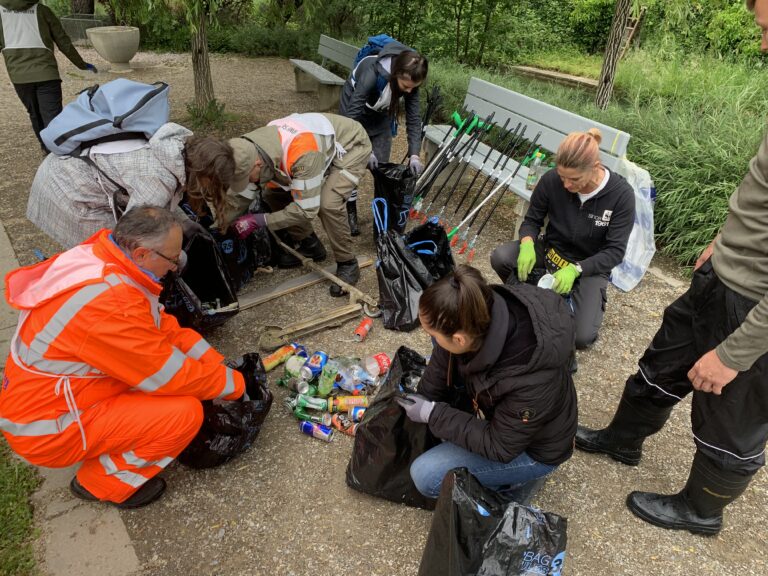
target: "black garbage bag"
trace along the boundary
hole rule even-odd
[[[374,182],[374,198],[380,198],[385,200],[388,208],[388,215],[387,219],[392,230],[402,234],[408,221],[410,209],[412,204],[417,177],[411,174],[407,165],[390,163],[380,163],[376,169],[372,171]],[[378,236],[378,231],[374,225],[374,238]]]
[[[444,478],[418,574],[420,576],[529,576],[534,574],[560,576],[563,567],[567,538],[567,520],[561,516],[511,502],[496,492],[485,487],[464,468],[451,470]]]
[[[222,324],[227,320],[238,313],[239,307],[236,291],[216,242],[210,233],[200,225],[190,221],[190,225],[185,227],[184,249],[187,255],[187,264],[180,274],[167,274],[163,280],[163,290],[160,297],[166,311],[176,317],[181,326],[190,327],[202,332]]]
[[[399,347],[386,378],[356,431],[353,451],[346,473],[346,482],[351,488],[374,496],[420,508],[433,509],[435,501],[424,496],[418,491],[410,476],[410,465],[419,456],[437,444],[438,440],[430,433],[427,425],[411,421],[396,401],[396,397],[404,391],[415,392],[426,365],[425,359],[418,353],[406,347]]]
[[[218,466],[234,458],[248,449],[254,442],[272,405],[273,397],[268,385],[266,372],[261,359],[258,353],[248,353],[229,365],[242,373],[246,382],[246,397],[234,401],[220,400],[203,401],[204,421],[197,435],[178,457],[179,462],[191,468],[201,469]]]
[[[218,230],[212,227],[211,232],[216,241],[236,292],[239,292],[243,287],[252,277],[256,268],[255,256],[252,244],[252,239],[250,236],[244,239],[240,239],[231,227],[223,234]]]
[[[406,246],[403,237],[394,231],[386,229],[386,211],[382,200],[374,198],[373,205],[374,219],[381,232],[377,240],[378,259],[376,263],[376,268],[379,291],[379,307],[382,312],[382,321],[385,328],[402,331],[409,331],[419,326],[418,303],[424,289],[433,283],[434,279],[432,275],[418,256]]]
[[[405,244],[417,255],[431,275],[434,281],[438,280],[453,270],[455,265],[451,250],[450,243],[444,227],[431,219],[409,232],[405,237]]]

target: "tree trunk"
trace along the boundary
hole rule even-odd
[[[610,101],[612,94],[616,69],[619,59],[624,31],[630,11],[631,0],[617,0],[613,19],[605,51],[604,59],[598,84],[595,103],[601,109],[606,109]]]
[[[462,62],[468,62],[468,53],[473,20],[474,8],[475,0],[471,0],[469,8],[469,20],[466,25],[465,42],[464,41],[463,55]]]
[[[95,0],[71,0],[70,6],[71,14],[85,14],[90,15],[94,14],[94,6]]]
[[[481,42],[475,63],[476,67],[482,65],[482,60],[484,56],[484,52],[491,25],[491,18],[496,6],[496,0],[487,0],[486,6],[486,10]]]
[[[212,81],[209,57],[207,43],[207,14],[205,10],[201,10],[196,32],[192,34],[191,44],[193,71],[195,94],[195,106],[201,111],[207,108],[208,104],[215,99]]]

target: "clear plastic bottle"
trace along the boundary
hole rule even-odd
[[[537,152],[529,167],[528,174],[526,180],[526,189],[533,190],[537,184],[543,170],[542,165],[544,158],[543,152]]]

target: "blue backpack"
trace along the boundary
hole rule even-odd
[[[367,43],[360,50],[357,54],[353,66],[354,69],[362,59],[368,56],[375,55],[379,53],[383,47],[392,42],[396,42],[396,40],[387,34],[379,34],[379,35],[368,37]]]
[[[142,137],[149,139],[169,118],[169,86],[163,82],[157,82],[151,85],[121,78],[107,83],[102,86],[95,85],[83,91],[56,116],[39,135],[48,149],[56,155],[74,155],[82,148],[104,142]]]

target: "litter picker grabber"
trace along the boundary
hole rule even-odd
[[[481,137],[485,131],[494,114],[493,112],[485,121],[480,121],[478,117],[474,116],[470,124],[475,127],[469,132],[464,132],[468,137],[464,142],[456,143],[463,139],[460,131],[458,137],[451,141],[453,145],[446,148],[447,152],[437,167],[432,171],[428,180],[423,182],[420,189],[418,183],[415,192],[414,209],[412,213],[412,218],[418,218],[425,199],[427,195],[439,176],[453,160],[458,158],[460,163],[463,153],[472,146],[476,137]],[[446,180],[449,180],[458,166],[458,162],[454,167]]]
[[[466,169],[475,153],[485,131],[492,127],[492,114],[483,122],[484,128],[475,131],[468,142],[463,155],[459,155],[457,160],[448,176],[443,182],[435,195],[422,213],[422,223],[426,221],[427,215],[446,187],[458,169],[462,168],[454,184],[453,189],[460,181]]]
[[[469,244],[465,243],[459,251],[460,254],[468,249],[469,251],[466,262],[471,263],[474,257],[475,251],[474,247],[477,240],[480,235],[498,206],[509,187],[509,184],[507,184],[494,203]],[[521,166],[526,165],[530,162],[531,155],[542,133],[540,130],[531,142],[524,158],[516,167],[512,173],[509,182],[513,181]],[[474,223],[474,218],[469,223],[465,233],[468,233]]]
[[[503,172],[507,163],[522,140],[527,129],[527,125],[524,125],[519,133],[515,134],[507,143],[507,147],[499,152],[499,156],[494,164],[493,168],[481,185],[472,199],[464,214],[462,221],[466,220],[467,216],[473,208],[474,205],[483,193],[487,185],[493,180],[498,180]],[[466,241],[468,232],[465,230],[460,239]],[[458,239],[455,235],[452,239],[452,247],[457,243]]]
[[[417,181],[416,186],[422,185],[426,180],[431,177],[431,173],[443,159],[449,149],[455,145],[457,140],[459,140],[464,129],[470,125],[471,114],[456,130],[451,130],[449,126],[436,152],[426,166],[424,171]],[[467,109],[464,107],[461,111],[463,112]]]
[[[377,317],[382,313],[378,308],[378,301],[355,287],[345,282],[321,266],[286,244],[270,230],[279,247],[300,260],[305,267],[313,271],[314,275],[318,275],[338,285],[349,294],[349,303],[314,315],[286,326],[267,326],[262,333],[259,344],[263,349],[271,350],[302,336],[314,333],[326,328],[338,326],[347,321],[355,318],[363,313],[370,317]],[[241,298],[241,309],[251,307],[272,298],[268,296],[267,298]],[[315,277],[285,292],[285,294],[318,282]],[[371,265],[369,261],[360,264],[360,266]]]
[[[442,172],[454,159],[459,157],[471,142],[471,136],[478,131],[482,130],[479,126],[479,117],[473,114],[472,119],[468,125],[472,128],[465,131],[461,131],[449,144],[444,155],[437,164],[432,164],[433,168],[430,172],[429,177],[425,179],[419,178],[416,184],[415,191],[416,195],[422,199],[426,196],[438,177]],[[462,138],[464,134],[468,137],[466,139]]]

